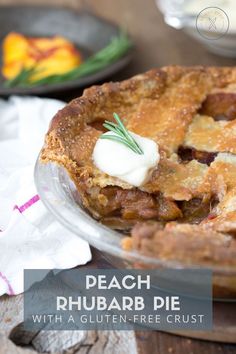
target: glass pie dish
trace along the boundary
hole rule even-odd
[[[91,217],[81,205],[76,187],[68,175],[65,169],[54,163],[41,163],[38,158],[35,168],[35,184],[40,197],[45,206],[55,217],[61,224],[76,235],[86,240],[91,245],[100,251],[111,264],[116,268],[139,269],[169,269],[205,268],[203,264],[188,264],[181,262],[170,261],[147,256],[143,255],[136,251],[125,251],[122,247],[121,241],[124,235],[109,228],[100,223]],[[215,298],[226,299],[236,298],[236,269],[229,266],[218,266],[212,265],[211,269],[213,274],[213,292]]]

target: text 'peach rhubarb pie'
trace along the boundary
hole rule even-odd
[[[65,167],[76,186],[81,202],[93,217],[108,226],[128,235],[123,242],[124,248],[137,250],[145,255],[170,260],[174,260],[211,265],[225,265],[236,266],[236,68],[172,67],[165,67],[161,69],[153,70],[120,83],[108,83],[85,90],[83,96],[74,100],[58,113],[52,121],[41,155],[41,162],[55,162]]]

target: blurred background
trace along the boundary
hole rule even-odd
[[[131,37],[135,45],[135,50],[131,63],[118,73],[114,73],[107,78],[98,81],[115,80],[121,80],[154,67],[158,67],[172,64],[187,65],[235,65],[235,58],[231,58],[212,54],[205,45],[191,37],[185,32],[171,27],[165,23],[163,13],[158,9],[157,4],[154,0],[50,0],[50,7],[59,6],[77,11],[86,10],[113,22],[127,30]],[[49,5],[48,0],[0,0],[0,5],[28,5],[32,6],[39,5]],[[81,93],[81,89],[77,89],[72,92],[67,92],[67,100]],[[54,96],[52,91],[49,96]],[[170,1],[165,1],[166,4]]]

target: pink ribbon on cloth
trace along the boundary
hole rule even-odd
[[[37,194],[34,196],[25,203],[19,207],[16,204],[13,209],[16,210],[17,210],[21,213],[22,213],[34,204],[39,201],[40,198],[38,194]]]
[[[13,209],[13,210],[17,210],[21,213],[22,213],[33,205],[40,200],[40,198],[38,194],[37,194],[31,198],[25,203],[19,207],[20,206],[15,205]],[[5,282],[7,286],[9,291],[9,295],[14,295],[14,292],[12,287],[9,281],[5,275],[1,272],[0,273],[0,278]],[[0,231],[2,231],[1,229]]]
[[[9,295],[14,295],[14,292],[12,288],[10,283],[6,277],[7,276],[4,276],[0,271],[0,278],[5,282],[7,286],[9,291]]]

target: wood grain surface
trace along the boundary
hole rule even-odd
[[[57,354],[61,353],[68,354],[163,354],[231,354],[236,353],[236,345],[222,344],[206,341],[201,341],[162,332],[152,331],[148,332],[118,331],[47,331],[33,332],[25,331],[23,327],[23,295],[19,295],[14,297],[5,296],[0,299],[0,354],[32,354],[49,352],[53,354]],[[93,249],[93,261],[86,266],[88,268],[106,268],[110,266],[104,258],[101,253]]]
[[[78,331],[73,333],[67,332],[54,333],[56,332],[25,333],[21,324],[23,320],[23,310],[22,295],[14,297],[2,297],[0,301],[0,354],[24,354],[40,352],[64,353],[117,354],[219,354],[231,354],[236,353],[236,346],[190,339],[160,332],[84,332]],[[132,63],[121,73],[110,79],[115,80],[121,80],[154,67],[176,64],[183,65],[235,65],[236,60],[221,57],[211,54],[201,45],[182,32],[173,29],[164,24],[162,16],[156,7],[154,0],[49,0],[4,0],[0,0],[0,5],[23,4],[43,4],[53,6],[58,5],[75,9],[86,8],[121,25],[129,31],[136,44],[136,54]],[[56,97],[68,100],[82,94],[77,90]],[[95,267],[103,263],[102,258],[97,253],[91,266]]]

